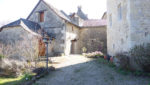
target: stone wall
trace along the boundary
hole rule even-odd
[[[61,28],[63,25],[62,19],[57,15],[56,14],[53,10],[55,9],[52,9],[46,4],[42,1],[40,3],[36,8],[28,19],[35,22],[39,23],[42,27],[43,28],[55,28],[53,27],[57,28]],[[44,11],[44,22],[40,22],[39,19],[39,13],[41,12]]]
[[[130,25],[131,31],[130,29],[131,41],[131,47],[135,47],[133,46],[138,45],[145,43],[150,43],[150,5],[149,0],[131,0],[129,4],[130,4]]]
[[[39,23],[46,32],[55,34],[56,36],[55,42],[54,40],[50,45],[49,43],[49,56],[58,55],[62,54],[63,52],[64,54],[64,48],[65,42],[64,44],[65,36],[65,29],[66,29],[65,27],[64,20],[62,19],[57,15],[56,14],[54,11],[54,9],[52,9],[46,4],[45,4],[42,0],[33,12],[29,18],[29,20]],[[44,11],[44,22],[39,22],[39,12],[42,12],[40,11]]]
[[[65,54],[67,55],[71,54],[71,50],[74,50],[74,54],[76,54],[80,53],[80,48],[79,47],[80,45],[79,40],[80,36],[79,38],[79,32],[80,28],[76,26],[69,23],[67,23],[66,26],[66,33],[65,46],[66,44],[65,49]],[[74,44],[74,48],[73,49],[71,48],[72,42],[70,42],[74,40],[75,41]]]
[[[149,11],[150,5],[148,0],[115,0],[117,1],[112,0],[108,0],[107,3],[107,16],[108,16],[107,20],[108,24],[107,29],[108,27],[107,34],[107,38],[108,44],[107,42],[108,48],[108,54],[112,55],[113,56],[117,54],[117,53],[126,52],[127,52],[136,45],[139,45],[145,43],[149,43],[150,41],[150,31],[149,29],[150,25],[149,23],[150,19],[150,15]],[[118,19],[119,15],[118,14],[118,7],[120,4],[121,8],[122,19]],[[112,26],[111,23],[110,16],[112,16]]]
[[[11,76],[14,77],[20,76],[24,70],[25,68],[27,72],[28,70],[29,72],[29,68],[34,66],[36,65],[32,63],[28,64],[28,62],[34,62],[36,58],[37,59],[39,52],[39,44],[38,40],[39,40],[38,36],[36,36],[27,31],[23,28],[19,26],[18,27],[14,27],[4,28],[3,29],[0,33],[0,53],[1,57],[3,54],[4,58],[0,58],[0,76],[9,77]]]
[[[80,33],[80,40],[79,38],[80,42],[80,53],[82,53],[82,48],[85,47],[87,48],[87,52],[99,51],[100,50],[105,53],[107,52],[107,38],[106,40],[107,35],[106,30],[107,32],[106,27],[107,26],[102,26],[100,27],[93,27],[85,28],[81,28]]]
[[[21,59],[19,60],[26,59],[24,60],[29,59],[30,61],[33,57],[34,60],[34,57],[37,57],[39,52],[38,49],[39,49],[38,46],[39,45],[38,42],[38,37],[33,35],[27,31],[22,28],[23,27],[17,26],[19,27],[4,28],[0,33],[0,54],[5,56],[5,57],[14,59],[18,60]]]
[[[42,1],[39,4],[28,19],[35,22],[39,23],[42,27],[43,28],[44,28],[46,32],[55,34],[56,35],[56,39],[49,45],[49,52],[50,56],[56,55],[64,53],[67,55],[71,54],[69,53],[79,54],[77,53],[82,53],[82,46],[83,48],[86,44],[86,48],[87,47],[89,52],[94,51],[100,50],[99,49],[100,45],[105,48],[106,46],[106,27],[101,27],[83,28],[81,30],[81,28],[70,23],[66,22],[57,15],[54,11],[53,7],[50,7]],[[39,12],[42,12],[40,11],[44,11],[44,22],[39,22]],[[106,49],[103,49],[104,52],[106,52]],[[81,20],[79,19],[79,21],[83,21]],[[95,43],[94,44],[94,45],[91,44]],[[100,36],[102,37],[99,37]]]
[[[128,51],[130,48],[130,26],[129,28],[130,24],[130,14],[128,10],[126,9],[131,9],[128,7],[130,7],[128,3],[130,2],[127,2],[131,0],[107,0],[107,23],[108,21],[107,28],[107,48],[108,54],[112,55],[113,56],[117,54],[117,53],[124,52]],[[121,9],[121,19],[119,19],[119,11],[118,9],[120,5]]]

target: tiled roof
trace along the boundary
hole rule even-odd
[[[82,27],[92,27],[105,26],[107,25],[107,21],[106,20],[94,19],[91,19],[83,21],[83,23]]]
[[[66,18],[70,19],[69,15],[68,15],[62,10],[59,11],[64,15],[66,16],[64,17],[68,17]]]
[[[15,21],[1,27],[1,29],[4,28],[10,27],[21,26],[21,21],[31,30],[35,32],[37,32],[40,28],[41,30],[41,26],[37,23],[24,19],[20,18],[22,19],[19,19]]]

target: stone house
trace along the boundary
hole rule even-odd
[[[30,61],[32,56],[32,59],[35,55],[35,57],[40,56],[41,56],[41,51],[38,50],[42,50],[42,45],[40,48],[39,45],[39,40],[43,39],[42,38],[41,33],[41,29],[40,25],[37,24],[37,23],[23,19],[20,19],[16,21],[6,25],[2,26],[0,32],[0,54],[3,55],[8,58],[17,59],[17,60],[20,59],[30,59]],[[43,46],[43,50],[45,48],[44,44]]]
[[[139,45],[145,43],[149,43],[150,41],[150,25],[149,23],[150,19],[149,15],[150,16],[149,10],[150,6],[149,0],[107,0],[107,23],[108,21],[107,30],[107,50],[109,55],[114,56],[118,53],[127,52],[136,45]]]
[[[106,37],[107,36],[106,31],[106,20],[92,19],[88,19],[87,15],[83,13],[81,7],[78,7],[78,9],[77,13],[72,13],[69,15],[66,14],[66,13],[55,8],[44,0],[39,0],[39,1],[35,7],[29,15],[25,20],[33,22],[38,24],[47,34],[54,34],[56,39],[52,42],[51,43],[49,47],[49,56],[58,55],[62,55],[62,54],[66,55],[73,54],[78,54],[82,53],[82,48],[85,47],[87,48],[87,52],[97,51],[100,50],[106,53],[106,46],[107,42]]]

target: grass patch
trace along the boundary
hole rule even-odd
[[[5,56],[1,54],[0,55],[0,59],[4,58]]]
[[[126,70],[121,68],[116,68],[115,70],[119,73],[123,75],[128,75],[132,73],[130,70]]]
[[[108,65],[108,66],[113,68],[116,67],[114,63],[110,62],[109,61],[104,59],[105,58],[98,58],[98,61],[99,63]]]
[[[114,68],[114,70],[118,73],[122,74],[123,75],[127,75],[131,73],[129,70],[125,70],[120,68],[117,68],[115,64],[113,62],[109,62],[109,61],[103,58],[99,58],[98,61],[99,63],[104,64],[112,68]]]
[[[16,78],[8,78],[0,77],[0,85],[18,85],[22,83],[31,79],[34,74],[25,74]]]

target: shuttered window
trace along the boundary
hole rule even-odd
[[[39,17],[40,21],[39,19],[40,22],[44,22],[44,12],[40,12]]]

